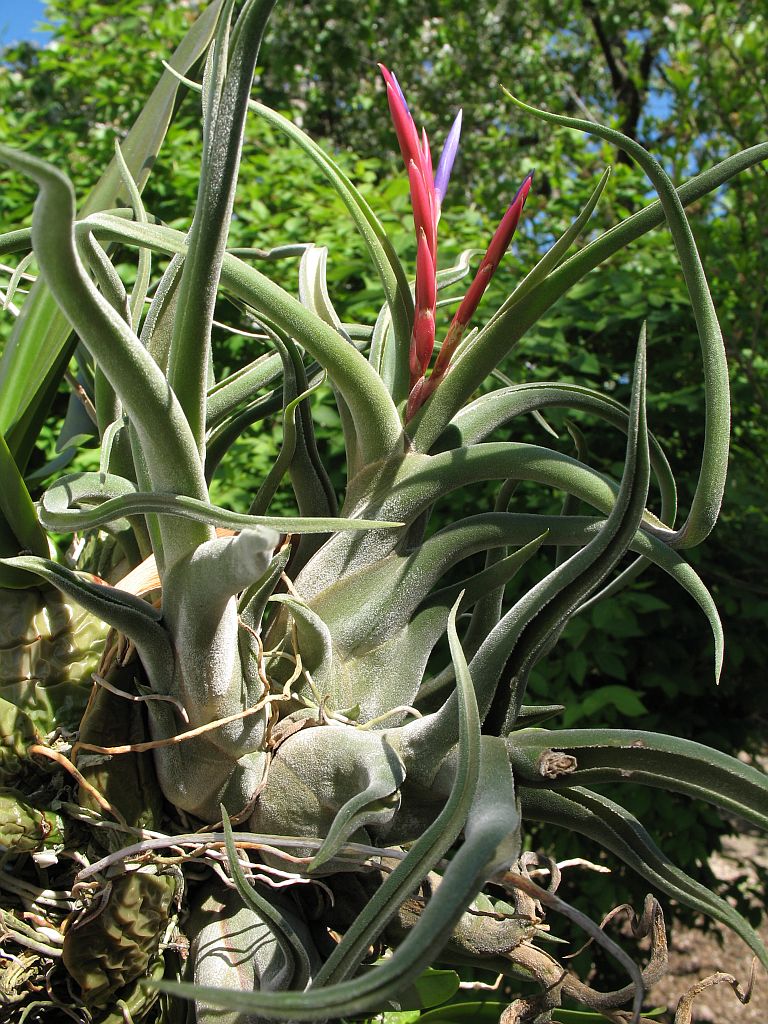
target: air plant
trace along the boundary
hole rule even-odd
[[[374,210],[327,154],[290,121],[249,97],[259,43],[274,0],[246,0],[233,24],[233,1],[224,0],[202,14],[215,27],[201,86],[183,77],[191,61],[168,72],[202,93],[203,149],[198,199],[187,234],[155,222],[143,206],[136,154],[118,147],[115,167],[130,206],[76,213],[72,187],[63,172],[27,153],[1,146],[0,160],[40,187],[32,227],[0,237],[2,252],[34,253],[41,279],[24,303],[6,378],[20,394],[43,347],[53,374],[67,362],[70,327],[95,366],[92,401],[101,440],[101,468],[55,479],[34,507],[12,451],[2,464],[16,496],[2,507],[12,535],[1,563],[9,585],[25,588],[36,578],[112,628],[76,735],[2,725],[9,762],[3,841],[21,888],[41,858],[56,865],[62,895],[36,907],[37,930],[14,911],[4,912],[5,935],[40,975],[51,968],[95,1021],[172,1019],[169,998],[189,1000],[193,1020],[321,1020],[446,1001],[458,988],[458,974],[429,968],[465,964],[537,982],[539,991],[497,1008],[504,1021],[547,1021],[566,998],[614,1019],[639,1020],[645,991],[664,971],[664,925],[653,896],[634,926],[652,937],[652,956],[643,970],[592,921],[557,897],[555,864],[548,889],[536,883],[521,842],[527,823],[542,821],[589,836],[644,877],[657,892],[729,925],[768,967],[761,939],[730,905],[671,864],[634,816],[590,787],[605,781],[651,785],[713,803],[761,827],[768,825],[768,785],[761,771],[691,741],[642,731],[540,728],[562,708],[527,704],[527,678],[584,603],[614,592],[647,564],[669,573],[700,606],[714,630],[716,676],[723,656],[720,623],[710,594],[680,552],[704,540],[717,519],[726,474],[729,414],[726,360],[717,320],[684,207],[767,155],[765,146],[729,158],[676,190],[653,157],[618,131],[514,103],[524,114],[605,139],[629,152],[648,175],[660,199],[568,257],[609,180],[605,172],[582,213],[480,329],[464,333],[513,235],[532,185],[528,175],[501,222],[429,369],[438,329],[437,294],[467,276],[470,258],[438,271],[436,230],[460,131],[456,121],[435,175],[426,133],[418,134],[398,79],[383,68],[391,114],[410,181],[416,236],[416,279],[413,287]],[[520,337],[570,286],[628,242],[666,221],[672,232],[701,339],[706,427],[701,470],[686,522],[675,527],[675,486],[669,463],[645,422],[646,338],[640,333],[629,407],[586,387],[554,382],[518,384],[473,395]],[[328,292],[325,249],[303,245],[296,297],[226,245],[248,111],[295,141],[344,201],[379,276],[385,301],[374,325],[344,325]],[[502,423],[553,407],[582,410],[627,434],[626,460],[618,482],[551,447],[488,439]],[[241,431],[278,408],[285,434],[275,469],[256,486],[248,514],[217,507],[208,499],[211,474]],[[562,967],[546,949],[547,926],[557,913],[575,920],[627,969],[631,983],[615,993],[596,992]],[[211,369],[211,331],[217,294],[230,295],[255,318],[269,348],[245,369],[220,380]],[[325,374],[334,389],[346,453],[347,481],[341,510],[317,451],[308,404]],[[117,544],[132,570],[112,583],[49,556],[43,530],[90,532],[98,545]],[[496,506],[427,533],[435,503],[448,493],[489,479],[500,483]],[[518,480],[561,490],[592,507],[593,515],[541,515],[515,511],[513,491]],[[574,552],[512,600],[506,587],[533,554],[547,547]],[[136,283],[128,294],[109,257],[113,242],[138,251]],[[297,517],[270,516],[269,503],[286,475],[297,498]],[[78,784],[76,801],[40,769],[40,757],[65,768]],[[20,1015],[33,987],[22,972],[13,984]],[[152,255],[167,261],[148,301]],[[646,507],[652,476],[663,497],[657,514]],[[485,552],[484,568],[467,571],[465,559]],[[629,551],[638,557],[631,569],[615,574]],[[188,941],[190,957],[182,964],[175,952]]]

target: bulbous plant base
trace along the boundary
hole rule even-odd
[[[139,978],[146,977],[151,961],[157,956],[159,944],[167,929],[178,880],[173,875],[157,873],[154,867],[119,876],[102,891],[94,893],[92,901],[68,920],[62,953],[63,964],[80,988],[85,1006],[105,1009],[113,1003],[117,994]]]
[[[382,733],[364,732],[350,726],[317,724],[290,735],[277,749],[268,770],[265,786],[259,796],[248,825],[255,833],[285,835],[296,837],[325,837],[320,853],[309,847],[296,849],[295,856],[313,856],[313,871],[319,874],[343,870],[345,863],[332,857],[347,839],[370,842],[370,832],[385,827],[392,820],[400,806],[400,787],[405,778],[405,767]]]

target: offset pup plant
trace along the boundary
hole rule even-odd
[[[34,721],[20,665],[4,659],[2,793],[4,999],[20,1022],[36,1003],[95,1021],[323,1020],[447,1002],[459,988],[458,974],[433,965],[468,965],[504,975],[525,994],[469,1012],[511,1022],[640,1020],[644,995],[666,969],[664,922],[653,895],[633,928],[651,937],[651,955],[643,970],[597,926],[556,896],[559,869],[551,863],[548,889],[534,883],[523,841],[527,822],[545,822],[589,836],[648,880],[654,890],[729,925],[768,968],[761,940],[731,906],[673,866],[634,816],[591,786],[604,782],[650,785],[708,801],[761,827],[768,825],[768,784],[763,773],[697,743],[635,730],[543,729],[563,708],[526,704],[527,677],[583,603],[613,594],[649,562],[668,573],[698,602],[713,628],[717,677],[723,639],[713,599],[680,552],[704,540],[715,524],[723,494],[729,431],[728,375],[721,334],[684,207],[768,155],[768,145],[731,157],[676,190],[657,162],[636,143],[611,129],[512,103],[524,114],[603,138],[629,152],[648,175],[660,199],[568,257],[609,179],[607,170],[578,218],[481,328],[471,327],[483,293],[511,240],[533,182],[524,179],[445,332],[440,326],[438,294],[468,277],[470,254],[440,270],[436,231],[461,128],[454,123],[436,170],[395,75],[382,67],[389,107],[411,185],[417,270],[413,286],[372,208],[327,154],[287,119],[249,98],[259,45],[274,0],[223,0],[204,11],[162,79],[166,92],[183,84],[202,93],[203,151],[198,199],[188,234],[155,222],[140,200],[146,166],[165,130],[156,112],[118,148],[110,186],[78,216],[67,176],[28,153],[0,146],[1,161],[40,186],[32,227],[0,236],[2,253],[33,254],[41,277],[26,300],[3,362],[3,600],[56,591],[111,628],[97,669],[85,661],[76,694],[91,694],[80,723],[63,720],[53,703]],[[685,523],[676,526],[676,489],[670,466],[645,421],[646,344],[640,333],[629,408],[587,387],[548,381],[477,392],[525,331],[575,282],[626,244],[667,220],[677,250],[701,340],[706,427],[701,469]],[[374,325],[342,323],[326,286],[326,250],[303,245],[295,297],[251,264],[266,255],[226,249],[248,110],[298,144],[344,201],[380,279],[385,302]],[[24,475],[28,452],[71,354],[71,330],[101,443],[101,470],[62,476],[33,504]],[[625,467],[618,481],[549,447],[488,439],[505,423],[552,406],[585,412],[627,434]],[[282,410],[283,450],[243,515],[209,501],[210,478],[242,430]],[[597,992],[560,965],[546,946],[557,913],[575,920],[628,970],[629,984],[614,992]],[[211,332],[218,293],[234,298],[258,324],[266,350],[243,369],[220,380],[211,357]],[[340,511],[314,441],[310,394],[328,377],[343,428],[348,481]],[[498,480],[496,506],[429,533],[434,506],[450,490]],[[593,507],[593,516],[515,512],[513,491],[520,480],[561,491]],[[51,556],[45,530],[90,535],[91,557],[72,566]],[[556,547],[553,568],[530,589],[509,599],[516,571],[541,547]],[[136,278],[129,294],[111,259],[114,245],[137,251]],[[287,475],[300,514],[270,517],[270,502]],[[202,85],[183,77],[207,48]],[[652,475],[662,495],[657,514],[646,507]],[[471,572],[465,560],[483,551],[485,567]],[[94,567],[122,563],[108,583]],[[690,1021],[690,998],[678,1008],[677,1024]],[[151,274],[154,255],[167,261],[159,278]],[[423,1019],[454,1020],[450,1006]],[[588,1009],[570,1017],[563,1001]],[[129,205],[110,210],[120,190]],[[635,564],[615,574],[630,550]]]

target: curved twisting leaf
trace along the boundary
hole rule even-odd
[[[85,473],[63,478],[45,492],[41,505],[40,521],[49,529],[68,530],[92,529],[130,515],[153,513],[235,530],[265,527],[280,531],[318,533],[348,530],[359,531],[396,528],[404,524],[386,521],[345,518],[318,518],[258,516],[232,512],[209,503],[179,494],[136,491],[129,481],[109,476],[105,485],[100,474]],[[126,489],[117,497],[110,497],[109,482],[120,479]],[[90,507],[78,507],[81,502]]]
[[[618,804],[601,795],[579,787],[556,792],[522,786],[521,791],[523,814],[526,819],[548,822],[581,833],[603,846],[658,889],[687,906],[724,923],[739,935],[759,958],[764,967],[768,968],[768,953],[759,937],[745,920],[725,901],[691,878],[673,864],[656,845],[638,820]]]
[[[662,734],[633,730],[587,729],[549,731],[537,729],[515,732],[506,740],[515,775],[527,785],[558,786],[590,785],[601,782],[630,782],[659,787],[709,802],[768,831],[768,776],[763,772],[721,752],[692,741]],[[559,754],[571,755],[572,763],[560,761]],[[566,766],[561,775],[557,764]]]
[[[710,532],[717,518],[722,500],[727,469],[730,426],[729,374],[722,334],[692,231],[679,196],[671,180],[656,159],[635,141],[616,130],[588,121],[555,114],[532,107],[515,98],[505,89],[511,101],[520,109],[545,121],[602,138],[622,149],[635,159],[647,174],[657,192],[675,244],[688,291],[700,339],[704,374],[704,391],[706,412],[703,456],[700,474],[688,517],[682,527],[666,539],[677,547],[690,547],[701,542]]]
[[[405,397],[408,382],[407,353],[413,318],[413,298],[401,263],[382,225],[367,201],[339,167],[318,144],[287,118],[261,103],[250,100],[249,109],[284,134],[304,151],[328,180],[347,208],[364,242],[381,281],[387,300],[387,304],[396,340],[395,350],[401,354],[391,382],[387,380],[395,402]],[[200,89],[200,85],[182,77],[183,83],[192,89]]]
[[[0,432],[6,433],[12,425],[22,420],[28,411],[35,411],[35,416],[45,416],[47,411],[43,389],[30,388],[30,380],[45,382],[50,372],[68,361],[67,342],[72,330],[43,281],[38,281],[25,303],[25,308],[5,349],[0,367]],[[191,27],[169,61],[168,70],[164,73],[122,144],[125,161],[139,188],[143,189],[162,144],[173,113],[179,86],[179,77],[192,67],[209,46],[224,0],[212,0]],[[114,206],[122,185],[117,159],[111,163],[82,205],[83,215]]]
[[[547,449],[509,444],[477,446],[461,453],[461,459],[443,461],[440,476],[433,473],[434,466],[442,457],[416,457],[418,469],[411,475],[383,477],[381,487],[387,498],[373,505],[379,513],[402,514],[412,520],[415,508],[428,507],[439,493],[439,481],[445,472],[444,494],[462,483],[509,475],[533,478],[578,494],[609,512],[611,498],[604,502],[598,491],[612,496],[612,487],[600,475],[573,460]],[[474,528],[486,531],[483,546],[526,545],[546,531],[545,544],[582,546],[590,542],[602,528],[603,521],[590,518],[488,513],[474,518]],[[397,545],[382,533],[371,532],[350,543],[341,536],[331,538],[295,581],[299,592],[312,603],[341,577],[357,572],[376,564]],[[693,569],[673,550],[656,537],[639,530],[629,543],[630,550],[642,555],[671,575],[697,602],[709,620],[715,640],[715,680],[719,677],[723,655],[723,632],[718,613],[711,596]],[[581,485],[586,478],[596,485],[588,491]],[[399,501],[404,491],[407,501]],[[558,473],[562,461],[563,474]]]
[[[627,427],[627,414],[625,408],[614,399],[583,386],[556,382],[539,382],[514,385],[480,397],[458,413],[437,443],[438,451],[474,443],[484,439],[497,427],[519,415],[527,413],[537,414],[541,409],[554,406],[589,412],[626,431]],[[661,493],[660,521],[673,528],[677,510],[676,484],[664,452],[654,435],[649,433],[651,466],[654,471]],[[615,594],[639,575],[648,563],[642,557],[625,569],[606,586],[594,594],[581,606],[580,611]]]
[[[348,405],[355,422],[361,449],[361,459],[367,464],[389,456],[401,445],[402,425],[392,399],[377,373],[360,353],[328,325],[277,284],[230,253],[226,253],[222,261],[221,282],[223,288],[284,330],[326,368]],[[89,222],[95,236],[148,247],[155,251],[173,254],[186,252],[186,240],[182,233],[160,225],[141,225],[105,215],[96,215]]]
[[[131,323],[134,331],[138,332],[140,322],[149,285],[151,270],[151,259],[149,253],[144,250],[140,250],[138,259],[136,279],[131,292],[130,301]],[[119,142],[115,140],[115,155],[119,165],[122,182],[128,193],[134,217],[139,222],[146,222],[148,218],[142,202],[140,191],[134,179],[122,153]]]
[[[194,440],[181,407],[165,377],[130,327],[97,290],[84,270],[76,252],[74,233],[74,194],[69,179],[51,165],[29,155],[0,146],[0,160],[32,178],[41,187],[34,213],[32,233],[35,250],[42,274],[64,313],[100,365],[130,418],[147,461],[152,485],[161,491],[184,494],[205,501],[207,490]],[[169,563],[209,536],[209,530],[198,523],[188,522],[163,534],[164,554]]]
[[[628,411],[620,402],[595,390],[576,384],[544,381],[517,385],[497,390],[473,401],[456,415],[440,440],[438,449],[445,450],[484,441],[494,430],[520,415],[557,407],[591,414],[625,432],[628,428]],[[656,475],[662,498],[659,519],[670,527],[674,524],[677,502],[675,481],[664,451],[656,438],[649,431],[649,441],[651,466]]]
[[[630,546],[642,519],[649,484],[650,468],[645,410],[645,330],[643,326],[638,347],[630,411],[626,461],[621,485],[612,511],[597,537],[538,583],[507,613],[480,648],[472,661],[473,670],[483,682],[484,691],[480,701],[481,708],[488,707],[488,724],[493,731],[502,730],[505,735],[513,726],[524,697],[528,674],[541,655],[555,642],[564,625],[586,596],[602,582]],[[490,706],[491,687],[495,690]]]
[[[345,331],[328,293],[326,276],[328,251],[326,247],[309,245],[302,256],[299,271],[299,296],[304,305],[351,343]],[[347,404],[337,388],[333,388],[343,431],[348,476],[353,476],[361,467],[359,459],[359,445],[357,439],[354,420]]]
[[[573,494],[608,515],[614,506],[618,486],[604,475],[566,455],[540,446],[517,442],[491,442],[429,456],[409,454],[402,459],[373,467],[350,483],[345,504],[347,514],[363,515],[370,511],[383,518],[391,517],[410,525],[436,501],[457,489],[485,480],[529,480]],[[309,599],[341,575],[361,569],[388,555],[397,545],[400,538],[373,532],[358,541],[333,537],[298,580],[302,595]],[[542,518],[540,527],[525,537],[523,544],[550,527]],[[644,523],[659,526],[658,518],[645,510]]]

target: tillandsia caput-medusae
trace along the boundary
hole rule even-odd
[[[731,926],[768,968],[761,940],[729,904],[670,864],[637,819],[590,784],[633,781],[709,801],[763,828],[768,824],[768,786],[762,772],[693,742],[641,731],[539,728],[562,709],[526,704],[528,675],[580,607],[616,592],[650,563],[672,576],[702,608],[714,631],[716,676],[723,656],[721,629],[711,595],[680,552],[703,541],[715,524],[723,494],[729,433],[728,379],[723,340],[684,207],[768,155],[766,146],[737,154],[676,189],[654,158],[616,130],[532,108],[509,96],[515,113],[600,137],[627,151],[646,172],[660,199],[569,256],[609,180],[605,171],[585,208],[482,327],[471,323],[524,210],[533,179],[525,177],[444,333],[437,296],[468,277],[472,253],[439,270],[437,228],[461,129],[457,118],[434,172],[429,141],[416,127],[397,77],[382,66],[389,109],[409,179],[415,230],[416,276],[412,284],[372,207],[329,156],[289,120],[251,98],[253,73],[271,0],[218,1],[192,27],[140,120],[80,215],[65,173],[25,152],[2,146],[0,160],[39,185],[32,227],[0,236],[3,253],[32,254],[40,276],[24,303],[3,366],[3,583],[6,593],[55,590],[111,629],[79,729],[62,733],[54,714],[44,729],[23,711],[23,688],[3,704],[5,808],[4,846],[18,876],[75,849],[78,865],[49,904],[35,903],[38,928],[4,910],[4,931],[19,952],[77,983],[69,998],[99,1020],[171,1019],[167,995],[190,1001],[191,1020],[321,1020],[449,1000],[460,983],[454,972],[428,973],[430,965],[468,963],[538,983],[539,991],[497,1008],[504,1021],[546,1021],[567,998],[613,1019],[639,1020],[644,993],[665,970],[663,918],[652,896],[635,926],[652,937],[652,956],[643,971],[595,924],[557,897],[555,865],[548,890],[535,883],[521,842],[527,820],[586,834],[647,879],[655,890]],[[629,408],[587,386],[527,382],[476,393],[518,340],[569,287],[620,248],[666,221],[676,247],[701,341],[706,425],[700,472],[685,521],[677,527],[675,484],[667,458],[645,422],[646,338],[639,339]],[[381,282],[384,303],[374,324],[344,324],[328,291],[324,248],[302,245],[296,297],[263,273],[279,252],[230,253],[226,245],[248,112],[297,144],[344,202]],[[23,472],[46,399],[69,361],[73,331],[101,444],[101,470],[62,476],[33,503]],[[156,223],[140,192],[167,125],[157,113],[182,86],[202,93],[203,151],[197,204],[187,234]],[[617,481],[551,447],[490,439],[499,426],[555,406],[585,413],[627,434],[624,471]],[[240,432],[281,411],[283,450],[242,515],[210,503],[209,481]],[[545,911],[571,916],[626,967],[631,983],[616,992],[597,992],[563,969],[546,949]],[[265,351],[244,369],[219,380],[211,356],[211,330],[219,292],[235,300],[257,323]],[[317,450],[308,404],[323,380],[331,383],[343,431],[347,477],[341,510]],[[122,566],[109,584],[87,563],[51,558],[46,532],[84,531]],[[441,496],[489,479],[500,483],[496,505],[430,532],[429,520]],[[563,492],[592,507],[593,516],[516,512],[513,491],[520,480]],[[535,585],[510,600],[506,586],[542,546],[566,553]],[[77,781],[77,802],[55,794],[40,761],[64,767]],[[270,501],[285,476],[293,487],[299,516],[269,516]],[[130,293],[110,260],[116,244],[139,254]],[[32,988],[19,968],[12,993],[22,1013]],[[184,77],[200,52],[208,52],[201,84]],[[646,507],[652,476],[662,497],[656,514]],[[461,572],[465,559],[485,552],[484,568]],[[189,940],[190,957],[179,964],[180,934]],[[439,642],[447,634],[450,657],[440,663]],[[637,560],[616,574],[627,551]]]

